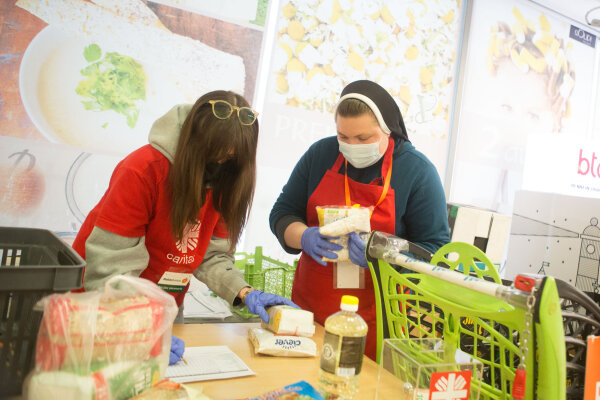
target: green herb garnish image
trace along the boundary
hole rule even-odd
[[[92,63],[80,71],[85,78],[80,81],[76,89],[76,93],[83,97],[91,100],[81,101],[87,110],[100,111],[112,110],[125,116],[129,127],[134,128],[137,122],[139,114],[139,102],[146,100],[146,86],[147,78],[142,66],[132,58],[115,52],[107,52],[101,60],[102,53],[100,47],[96,44],[91,44],[84,49],[84,56],[87,61]]]

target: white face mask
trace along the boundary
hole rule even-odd
[[[343,142],[338,139],[339,149],[342,154],[348,162],[356,168],[365,168],[371,166],[381,159],[382,155],[379,150],[380,141],[374,143],[362,144],[350,144]]]

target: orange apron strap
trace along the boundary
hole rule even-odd
[[[376,208],[385,198],[389,189],[390,185],[392,169],[390,164],[390,166],[386,175],[382,192],[380,197],[378,201],[375,205]]]
[[[344,181],[345,185],[345,196],[346,206],[350,206],[352,205],[351,202],[349,186],[347,172],[347,160],[345,160],[345,171],[344,175],[345,179]]]

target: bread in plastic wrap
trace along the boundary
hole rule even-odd
[[[115,276],[107,281],[103,291],[77,293],[53,294],[42,299],[36,306],[44,310],[37,339],[35,367],[26,380],[24,387],[25,398],[32,399],[66,400],[73,399],[128,399],[149,388],[163,377],[168,363],[171,341],[171,328],[178,311],[174,298],[149,280],[126,276]]]
[[[309,311],[285,305],[276,305],[268,308],[267,312],[269,316],[269,323],[262,322],[262,327],[268,329],[278,335],[290,335],[312,337],[315,331],[314,320],[314,314]]]

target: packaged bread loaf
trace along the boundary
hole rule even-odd
[[[313,336],[315,330],[314,321],[314,316],[312,312],[285,305],[277,305],[271,307],[267,310],[269,317],[269,323],[262,322],[263,327],[279,335],[290,335],[310,337]]]

